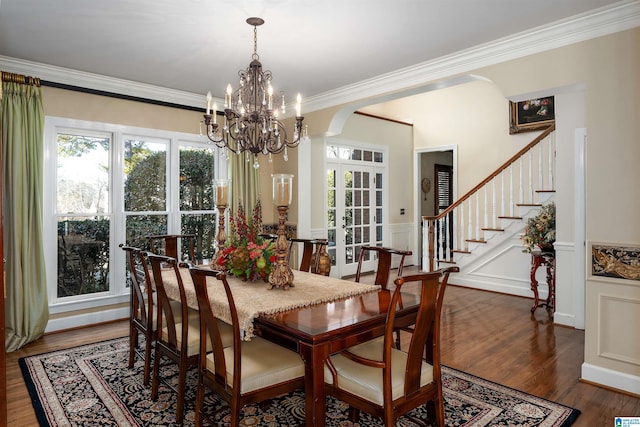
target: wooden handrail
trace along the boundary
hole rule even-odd
[[[436,216],[423,216],[423,219],[429,221],[434,221],[444,217],[469,198],[517,160],[551,133],[555,130],[555,124],[551,124],[547,129],[509,159],[501,166],[478,184],[449,206],[442,212]]]

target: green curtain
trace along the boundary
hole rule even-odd
[[[43,335],[49,317],[43,241],[43,187],[44,143],[44,112],[39,79],[2,72],[1,130],[3,187],[3,218],[5,266],[6,277],[5,281],[6,295],[5,307],[6,351],[13,351]]]
[[[246,213],[251,213],[260,195],[260,175],[257,169],[253,167],[254,156],[245,153],[238,155],[230,153],[229,161],[228,165],[230,170],[231,184],[231,195],[230,206],[233,212],[235,213],[239,204],[242,203]]]

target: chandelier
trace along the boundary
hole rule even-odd
[[[228,154],[227,150],[239,155],[246,152],[247,162],[252,154],[254,158],[253,167],[258,168],[258,154],[268,155],[271,162],[273,154],[284,152],[284,161],[288,160],[287,149],[297,147],[300,142],[308,139],[307,132],[302,126],[303,118],[301,114],[301,97],[298,93],[295,107],[296,111],[295,126],[291,139],[289,139],[284,123],[278,116],[286,114],[284,93],[280,92],[279,96],[274,100],[271,71],[263,71],[257,52],[257,27],[264,23],[263,18],[251,17],[245,21],[254,27],[254,52],[248,68],[239,72],[239,88],[234,91],[229,83],[225,95],[223,117],[219,126],[217,115],[217,105],[212,103],[211,91],[206,96],[207,105],[204,122],[208,139],[218,147],[224,150],[224,155]]]

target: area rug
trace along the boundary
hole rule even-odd
[[[158,400],[152,401],[149,389],[142,385],[143,364],[138,357],[133,369],[128,369],[128,337],[97,343],[20,359],[20,364],[40,426],[175,426],[175,394],[170,388],[161,385]],[[446,425],[459,427],[504,426],[541,426],[566,427],[571,425],[579,414],[578,410],[505,387],[445,366],[443,374]],[[272,400],[270,405],[251,405],[243,409],[241,426],[305,426],[304,394],[301,390]],[[383,425],[380,420],[363,412],[359,423],[348,422],[348,406],[341,401],[328,397],[326,421],[329,427],[370,427]],[[229,413],[225,404],[214,395],[208,395],[205,404],[218,426],[229,426]],[[187,382],[186,414],[183,426],[193,426],[196,372],[192,370]],[[176,376],[174,364],[166,363],[163,367],[163,375]],[[416,424],[402,417],[395,426],[412,427]],[[425,420],[425,408],[419,408],[411,415]]]

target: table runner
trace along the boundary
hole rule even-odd
[[[298,308],[344,299],[349,297],[379,290],[380,286],[364,284],[300,271],[294,271],[294,286],[285,290],[279,288],[270,289],[271,285],[263,281],[247,282],[233,276],[227,276],[238,314],[240,327],[244,332],[244,339],[249,341],[254,335],[254,327],[253,322],[256,317],[263,315],[270,315]],[[221,320],[231,324],[231,320],[228,302],[221,283],[215,283],[217,279],[209,276],[207,280],[210,301],[214,315]],[[197,310],[198,306],[192,279],[188,268],[179,268],[184,285],[188,306]],[[173,299],[179,299],[179,293],[175,276],[172,269],[165,269],[163,273],[163,280],[168,296]]]

